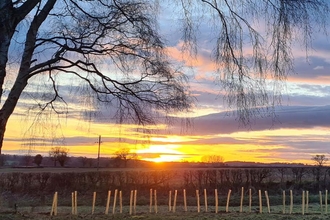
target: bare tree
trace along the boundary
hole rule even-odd
[[[328,158],[324,155],[316,155],[311,158],[317,166],[322,167],[325,165],[328,160]]]
[[[321,187],[321,182],[320,180],[324,166],[328,160],[328,158],[324,155],[316,155],[311,158],[314,162],[316,166],[313,170],[313,173],[315,177],[316,181],[318,185],[318,188],[320,191]],[[326,181],[326,170],[324,170],[324,185]]]
[[[214,163],[223,164],[224,162],[224,158],[222,156],[218,155],[204,155],[203,157],[202,155],[201,161],[207,163]]]
[[[234,0],[204,0],[200,1],[182,0],[177,8],[179,14],[183,15],[182,24],[184,48],[196,55],[198,51],[198,39],[196,35],[199,27],[212,24],[212,32],[205,33],[214,43],[214,48],[213,58],[217,65],[217,71],[221,83],[221,87],[227,94],[225,98],[230,107],[237,109],[237,116],[240,122],[248,124],[253,117],[263,112],[274,113],[274,106],[281,104],[281,100],[284,83],[288,74],[293,72],[293,61],[292,44],[298,41],[303,45],[307,55],[311,45],[314,31],[326,33],[326,29],[329,12],[329,5],[327,0],[245,0],[238,1]]]
[[[115,156],[115,161],[117,164],[118,166],[119,161],[122,161],[124,164],[125,169],[127,166],[127,162],[131,159],[137,158],[136,157],[134,153],[130,153],[130,149],[125,147],[124,147],[122,148],[121,148],[117,151],[115,152],[116,158]]]
[[[116,111],[116,117],[118,122],[128,121],[143,125],[155,122],[155,112],[163,115],[175,111],[182,111],[188,109],[191,103],[185,85],[185,80],[179,72],[171,64],[164,53],[164,45],[157,31],[153,6],[147,1],[134,1],[104,0],[100,1],[74,0],[2,0],[0,5],[0,92],[2,103],[0,111],[0,151],[2,146],[8,119],[16,107],[24,90],[29,90],[29,99],[36,103],[31,109],[38,115],[42,112],[54,112],[59,115],[68,112],[68,104],[66,100],[90,103],[90,109],[95,113],[99,104],[113,107]],[[69,80],[75,83],[72,90],[78,93],[75,99],[70,100],[65,87],[61,86],[61,80]],[[14,79],[10,89],[6,91],[4,82],[9,76]],[[41,86],[43,91],[36,91]],[[11,51],[11,47],[16,49]]]
[[[62,167],[66,164],[65,163],[68,159],[68,157],[69,149],[64,147],[52,147],[50,151],[49,152],[49,157],[54,161],[54,165],[56,168],[56,162],[59,162]]]
[[[31,100],[36,103],[33,110],[37,109],[37,113],[49,111],[60,115],[68,112],[68,98],[65,90],[61,83],[61,79],[72,77],[71,82],[76,81],[75,90],[84,95],[78,101],[95,104],[113,105],[117,111],[117,118],[120,123],[126,120],[143,125],[155,122],[155,115],[149,112],[164,114],[174,111],[184,111],[190,107],[191,102],[180,73],[174,69],[164,53],[164,45],[157,31],[155,14],[157,11],[152,1],[142,0],[105,0],[99,1],[75,0],[1,0],[0,5],[0,90],[2,105],[0,112],[0,151],[2,146],[8,119],[14,111],[24,90],[34,91],[43,83],[42,92],[28,93]],[[314,28],[325,26],[328,13],[328,2],[324,0],[205,0],[199,1],[183,0],[179,1],[171,0],[170,3],[176,3],[183,17],[183,39],[186,47],[194,54],[197,50],[197,38],[195,33],[201,20],[205,20],[209,24],[213,24],[213,32],[217,33],[214,49],[214,59],[218,65],[218,71],[223,88],[227,93],[228,106],[236,107],[240,121],[248,124],[251,117],[261,111],[258,107],[279,105],[281,99],[282,83],[293,68],[291,43],[298,36],[302,36],[302,41],[308,50]],[[254,24],[259,19],[266,23],[265,34],[257,29]],[[5,80],[10,76],[16,79],[7,81],[12,88],[5,90]],[[244,46],[251,46],[252,54],[247,56]],[[273,85],[267,88],[267,78],[272,79]],[[110,71],[107,66],[112,67]]]

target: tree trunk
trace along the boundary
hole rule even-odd
[[[5,120],[0,119],[0,156],[2,153],[2,148],[4,136],[6,128],[6,122],[3,121]]]
[[[37,33],[40,26],[47,17],[57,0],[48,0],[42,10],[33,18],[26,36],[25,46],[17,77],[11,90],[5,102],[0,111],[0,155],[2,147],[8,119],[13,112],[17,104],[19,98],[27,83],[29,76],[29,71],[31,64],[31,60],[33,56]],[[15,30],[19,22],[24,19],[27,14],[41,1],[39,0],[31,0],[24,2],[19,8],[14,8],[11,0],[1,0],[0,3],[0,71],[0,100],[3,93],[3,85],[6,74],[6,67],[8,59],[8,50]]]

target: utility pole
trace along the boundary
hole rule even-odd
[[[100,154],[101,140],[101,135],[99,135],[98,146],[98,151],[97,166],[97,172],[99,169],[99,164],[100,158]]]

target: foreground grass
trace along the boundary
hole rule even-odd
[[[264,206],[263,213],[258,213],[257,207],[253,207],[253,212],[249,213],[246,206],[241,214],[239,211],[239,207],[232,207],[228,213],[224,212],[224,207],[219,207],[219,213],[214,213],[214,207],[209,207],[208,212],[205,212],[201,206],[201,213],[197,213],[196,207],[188,207],[188,211],[184,212],[182,207],[178,205],[176,213],[169,212],[167,206],[158,206],[158,213],[154,213],[154,208],[151,214],[149,211],[149,206],[138,206],[135,215],[129,215],[129,207],[123,206],[123,213],[119,213],[119,208],[117,207],[114,214],[112,212],[112,206],[109,210],[109,215],[104,215],[104,207],[96,207],[95,214],[91,215],[91,207],[85,206],[78,206],[78,215],[71,215],[71,207],[63,206],[58,207],[58,216],[50,216],[50,211],[51,207],[47,206],[41,207],[19,207],[15,213],[12,209],[0,208],[0,219],[3,220],[35,219],[46,220],[50,219],[55,220],[73,219],[71,220],[80,219],[93,220],[114,219],[119,220],[130,219],[161,220],[163,219],[178,220],[190,219],[195,220],[211,219],[228,220],[294,220],[321,220],[330,219],[330,215],[325,214],[321,214],[318,204],[311,204],[310,207],[309,212],[304,215],[301,214],[300,206],[294,206],[293,213],[291,214],[282,214],[282,206],[273,206],[270,213],[268,213]]]
[[[265,219],[270,220],[302,220],[300,219],[309,220],[322,220],[329,219],[330,216],[324,215],[304,215],[304,216],[297,214],[290,215],[288,214],[272,214],[264,213],[260,214],[252,213],[217,213],[219,214],[211,213],[194,213],[188,212],[186,213],[177,213],[147,214],[139,214],[131,216],[127,214],[103,215],[99,214],[93,215],[89,214],[85,215],[82,214],[75,216],[67,214],[60,214],[57,216],[48,216],[50,215],[45,213],[13,214],[0,214],[0,219],[3,220],[34,219],[46,220],[51,219],[55,220],[70,219],[74,220],[75,219],[98,220],[109,219],[116,219],[120,220],[129,219],[160,220],[164,219],[177,220],[191,219],[194,220],[212,219],[227,220],[261,220]]]

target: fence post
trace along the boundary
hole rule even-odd
[[[92,207],[92,216],[94,214],[95,208],[96,196],[96,192],[93,192],[93,196]]]
[[[119,194],[119,199],[120,201],[119,200],[120,204],[120,213],[122,213],[122,192],[120,189]]]
[[[111,192],[109,189],[108,192],[106,206],[105,214],[108,215],[110,203],[111,196]]]
[[[306,214],[305,213],[305,191],[302,191],[302,215]]]
[[[113,208],[112,212],[114,215],[116,206],[117,199],[117,195],[118,191],[119,190],[115,189],[114,196]]]
[[[327,203],[328,197],[328,190],[325,190],[325,214],[327,214],[328,208],[328,201]]]
[[[177,198],[177,190],[174,191],[174,195],[173,208],[173,212],[176,212],[176,208]]]
[[[133,190],[131,190],[130,195],[130,203],[129,214],[132,215],[132,211],[133,199]]]
[[[306,211],[305,209],[306,213],[308,213],[309,203],[309,191],[306,191],[306,209],[305,207]]]
[[[269,192],[265,191],[265,195],[267,204],[268,213],[270,213],[270,205],[268,193]]]
[[[240,206],[240,212],[243,212],[243,206],[244,192],[244,187],[241,188],[241,193]]]
[[[250,187],[249,192],[249,212],[253,211],[252,210],[252,191]]]
[[[58,192],[55,192],[55,204],[54,215],[57,216],[57,212],[58,200]]]
[[[259,213],[262,213],[262,203],[261,190],[258,190],[259,200]]]
[[[149,208],[149,213],[153,212],[152,211],[152,189],[149,190],[150,195],[149,200],[150,203]]]
[[[76,216],[78,212],[77,211],[77,191],[74,191],[74,205],[75,209],[74,207],[75,214]]]
[[[134,190],[134,204],[133,202],[134,206],[133,209],[134,207],[134,216],[136,214],[136,210],[137,196],[137,190]]]
[[[218,193],[216,188],[215,191],[215,213],[218,213]]]
[[[321,214],[323,214],[323,210],[322,199],[322,193],[323,192],[319,191],[319,196],[320,204],[320,208]]]
[[[208,190],[204,189],[204,200],[205,208],[205,212],[209,211],[208,210],[207,196],[207,191]]]
[[[172,195],[172,191],[170,189],[169,194],[169,204],[168,202],[169,210],[170,213],[172,205],[171,202],[172,197],[171,199]]]
[[[149,213],[153,212],[152,211],[152,202],[153,198],[152,197],[153,191],[154,190],[150,189],[150,202]]]
[[[286,204],[286,196],[285,191],[284,189],[282,193],[283,197],[282,195],[283,203],[283,208],[282,213],[285,214],[285,212],[286,206],[285,208]]]
[[[290,190],[290,212],[288,213],[292,214],[293,208],[293,192],[294,191]]]
[[[196,194],[197,204],[197,211],[199,214],[200,210],[200,203],[199,194],[199,190],[196,190]]]
[[[184,188],[183,190],[184,204],[184,211],[187,212],[187,202],[186,195],[186,191]]]
[[[54,213],[54,216],[58,215],[57,214],[57,192],[55,192],[53,197],[52,208],[50,214],[51,217]]]
[[[228,191],[226,206],[226,212],[230,211],[229,210],[229,204],[231,192],[231,190]]]
[[[154,206],[155,212],[156,213],[158,213],[157,200],[157,190],[154,190],[154,204],[155,208]]]

